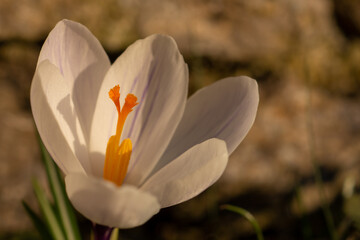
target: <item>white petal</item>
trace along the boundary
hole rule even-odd
[[[214,183],[222,174],[227,164],[228,156],[225,142],[218,139],[210,139],[193,147],[184,153],[154,174],[147,180],[141,188],[141,190],[147,191],[156,196],[162,207],[168,207],[182,202],[194,197],[199,194]]]
[[[84,133],[87,143],[89,136],[91,123],[96,102],[101,83],[106,73],[110,66],[110,62],[104,50],[99,42],[86,27],[78,23],[67,20],[61,20],[50,33],[43,46],[39,57],[38,64],[47,59],[58,68],[63,76],[70,91],[72,99]]]
[[[110,69],[101,87],[99,100],[96,107],[92,129],[91,146],[92,153],[96,156],[93,169],[97,169],[96,175],[101,177],[104,158],[103,154],[109,137],[115,133],[117,115],[116,108],[108,96],[108,92],[115,84],[120,84],[121,102],[123,105],[125,96],[129,93],[133,93],[138,99],[139,104],[129,116],[125,124],[122,139],[129,138],[133,141],[133,150],[128,173],[125,182],[135,185],[139,185],[152,169],[164,151],[182,116],[186,102],[188,82],[188,70],[174,40],[170,37],[159,35],[153,35],[145,39],[137,41],[126,50],[116,61]]]
[[[232,77],[218,81],[211,85],[200,90],[190,97],[186,105],[186,108],[182,119],[166,151],[157,165],[155,169],[159,169],[170,161],[178,156],[187,149],[194,145],[204,141],[210,138],[217,138],[225,140],[229,154],[231,154],[244,138],[254,122],[257,110],[259,100],[258,87],[256,81],[248,77]]]
[[[46,60],[41,63],[37,68],[32,83],[30,97],[32,110],[35,122],[41,138],[49,152],[57,164],[62,170],[66,174],[70,172],[84,172],[84,169],[75,155],[75,151],[82,160],[85,168],[88,164],[88,158],[84,158],[81,141],[84,142],[78,135],[74,134],[79,127],[73,119],[69,95],[69,91],[61,75],[55,66]]]
[[[105,180],[81,174],[71,174],[66,176],[65,180],[66,184],[66,190],[70,200],[75,208],[86,217],[96,223],[111,227],[126,228],[130,228],[138,226],[146,222],[159,211],[160,207],[155,197],[148,193],[142,191],[133,186],[125,185],[118,187],[114,184]]]

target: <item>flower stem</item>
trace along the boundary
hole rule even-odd
[[[93,226],[93,228],[94,240],[110,240],[111,235],[114,228],[106,227],[108,226],[99,225],[94,223]]]

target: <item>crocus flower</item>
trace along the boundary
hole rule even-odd
[[[71,202],[78,211],[93,222],[111,227],[130,228],[143,224],[162,208],[177,204],[194,197],[211,185],[221,176],[227,164],[228,157],[244,138],[254,122],[259,99],[256,81],[247,77],[232,77],[224,79],[202,89],[187,99],[188,83],[188,69],[173,38],[162,35],[152,35],[131,45],[112,65],[98,40],[81,24],[64,19],[56,25],[47,38],[41,50],[31,88],[31,106],[36,125],[44,144],[55,161],[65,175],[66,191]]]

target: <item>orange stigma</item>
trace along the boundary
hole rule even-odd
[[[128,94],[125,99],[125,102],[121,110],[120,107],[120,95],[119,91],[120,89],[119,85],[115,85],[109,92],[109,96],[114,103],[116,107],[118,114],[118,119],[116,131],[116,134],[110,137],[107,146],[105,158],[105,162],[103,172],[103,178],[112,182],[119,186],[122,184],[126,175],[132,151],[132,143],[130,139],[124,139],[120,145],[120,139],[125,121],[128,115],[138,103],[137,102],[137,97],[132,94]]]

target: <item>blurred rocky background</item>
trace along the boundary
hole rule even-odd
[[[149,0],[0,0],[0,221],[0,239],[36,239],[37,235],[21,204],[22,199],[32,205],[36,206],[31,184],[32,177],[40,178],[45,186],[45,174],[41,163],[37,139],[29,102],[29,90],[40,48],[47,35],[59,20],[66,18],[80,22],[87,26],[100,41],[113,61],[131,42],[154,33],[164,33],[173,36],[190,68],[190,93],[219,79],[233,75],[248,75],[258,80],[261,98],[256,122],[249,134],[232,156],[225,174],[215,185],[196,198],[181,205],[163,210],[144,226],[121,232],[122,239],[163,239],[167,240],[186,239],[255,239],[252,227],[242,217],[219,209],[220,204],[229,203],[246,208],[255,215],[264,231],[265,239],[330,239],[321,208],[328,204],[332,212],[336,230],[347,235],[345,239],[360,239],[360,235],[353,221],[359,220],[360,205],[353,206],[347,202],[359,191],[360,155],[360,0],[175,0],[171,1]],[[316,178],[320,173],[323,179],[324,199],[320,196]]]

